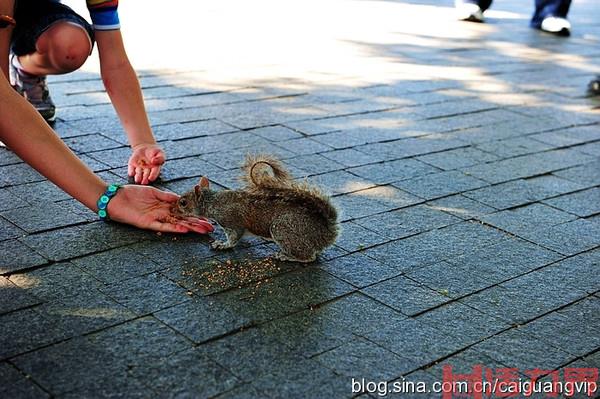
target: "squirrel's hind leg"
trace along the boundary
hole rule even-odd
[[[315,247],[313,237],[310,236],[310,231],[314,231],[309,221],[305,216],[291,213],[280,217],[273,221],[270,230],[273,241],[279,246],[281,251],[275,255],[277,259],[284,261],[305,262],[303,263],[313,262],[316,258],[318,252]]]
[[[223,228],[224,231],[228,240],[224,241],[216,240],[211,243],[211,248],[216,249],[223,250],[233,248],[238,242],[243,235],[246,229],[240,228],[241,229]]]

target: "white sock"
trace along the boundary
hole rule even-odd
[[[22,65],[18,59],[18,56],[14,55],[16,56],[12,57],[12,65],[16,68],[21,71],[24,69]]]

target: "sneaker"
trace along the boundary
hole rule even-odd
[[[55,120],[55,106],[50,96],[46,81],[46,76],[37,76],[31,75],[21,70],[14,65],[13,60],[15,56],[13,54],[9,63],[10,65],[10,82],[13,87],[30,102],[46,121],[51,122]]]
[[[600,75],[599,75],[589,83],[588,88],[589,93],[593,95],[600,95]]]
[[[543,19],[541,26],[541,30],[550,33],[561,36],[570,36],[571,25],[569,21],[565,18],[557,17],[550,16]]]
[[[478,22],[480,23],[484,21],[483,11],[481,9],[478,5],[471,3],[460,3],[462,4],[457,4],[456,9],[457,15],[459,20],[474,22]]]

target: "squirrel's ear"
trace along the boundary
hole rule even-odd
[[[200,178],[199,185],[201,188],[208,188],[209,186],[209,179],[204,176],[203,176]]]
[[[197,196],[200,195],[201,189],[202,187],[200,185],[196,185],[194,188],[195,193]]]

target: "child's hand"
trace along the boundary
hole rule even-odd
[[[162,191],[152,187],[148,187],[132,185],[127,185],[122,187],[108,205],[108,211],[110,219],[135,226],[141,228],[164,232],[185,233],[192,231],[203,234],[214,231],[212,224],[204,219],[196,218],[190,218],[183,220],[176,219],[171,211],[172,206],[180,197],[176,194]]]
[[[165,155],[163,150],[156,144],[139,144],[133,147],[133,152],[128,163],[128,176],[133,177],[136,184],[146,185],[155,180],[159,175],[161,167],[165,161]]]

